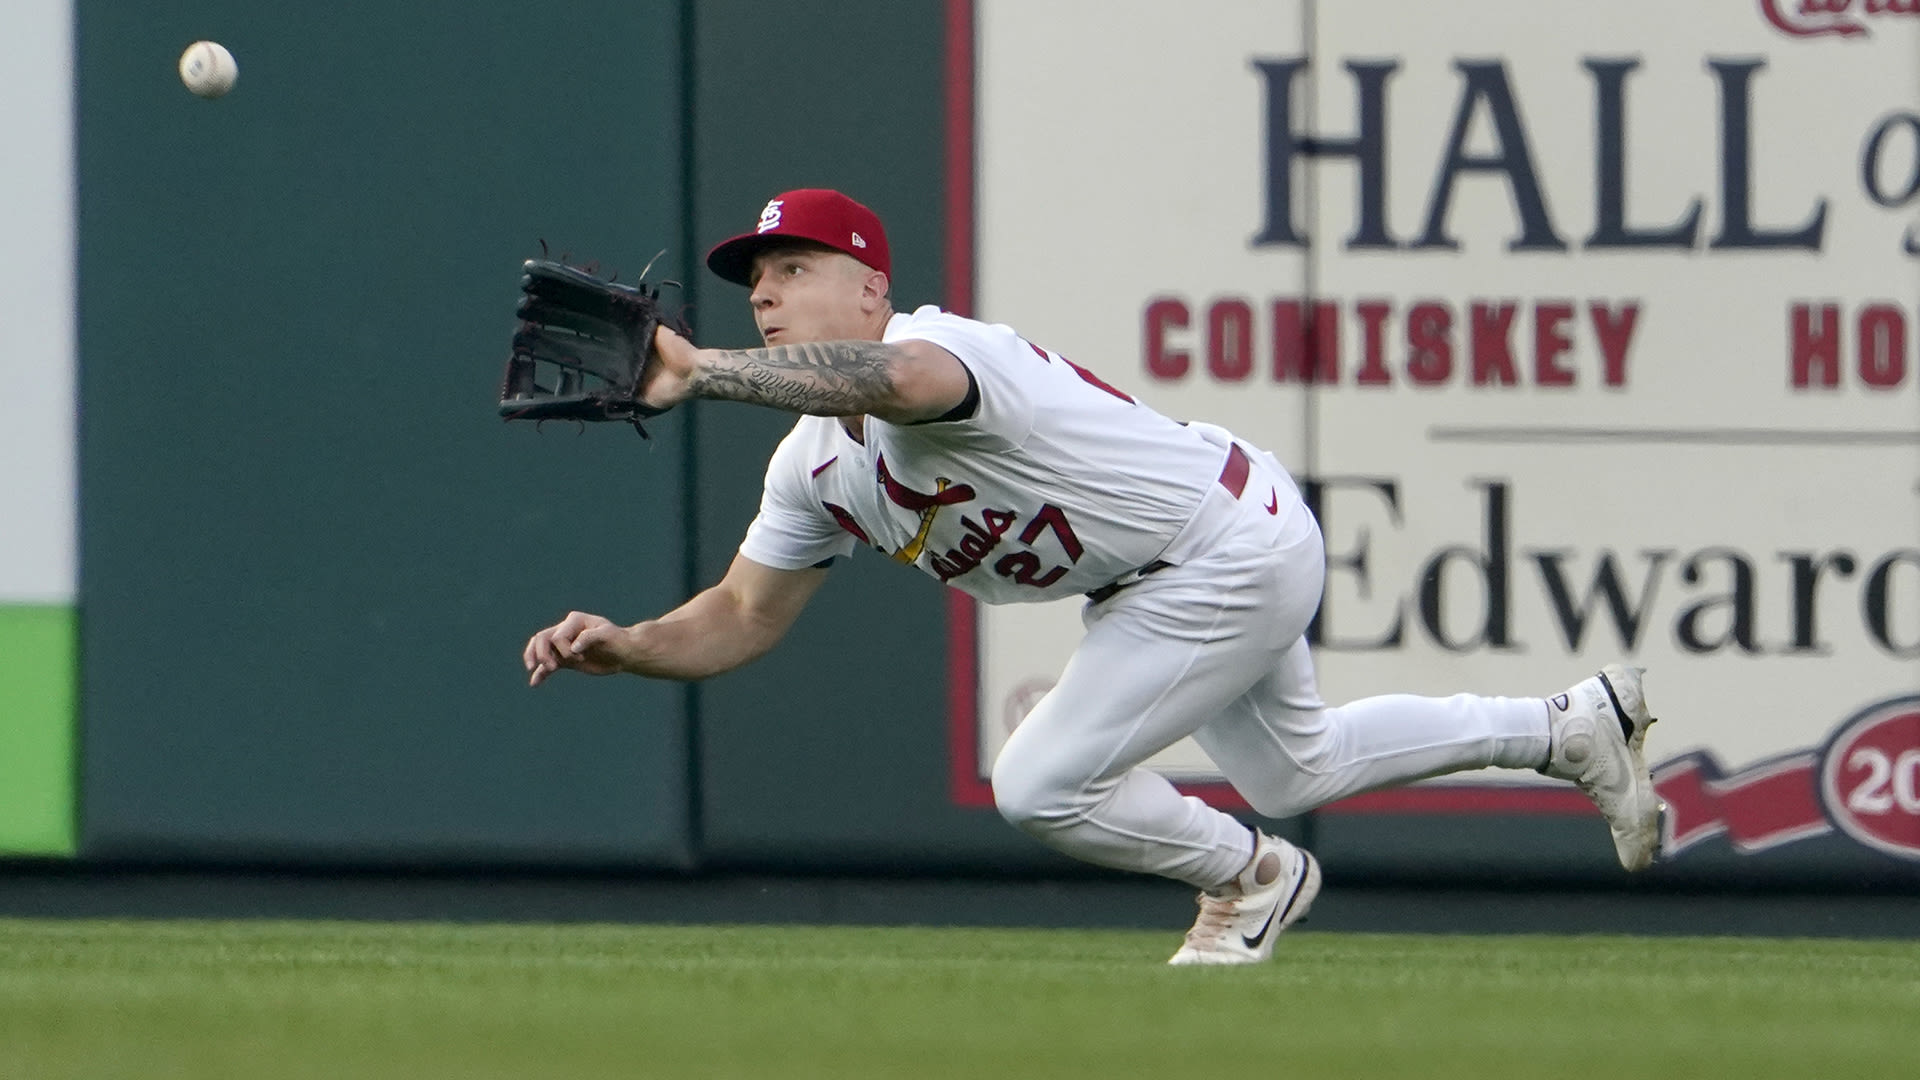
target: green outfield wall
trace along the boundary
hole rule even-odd
[[[88,1],[78,4],[82,575],[82,854],[103,859],[410,865],[455,862],[683,867],[691,864],[688,692],[675,684],[580,683],[557,693],[529,693],[518,655],[529,632],[581,606],[637,617],[683,595],[684,417],[666,418],[646,443],[624,429],[506,428],[494,413],[521,260],[550,245],[635,274],[662,247],[664,276],[686,277],[682,207],[681,6],[670,3],[400,5],[355,2],[303,9],[214,1],[151,10]],[[196,37],[228,42],[241,64],[240,88],[218,101],[197,100],[179,86],[173,58]]]
[[[74,769],[76,619],[72,607],[62,605],[0,604],[0,854],[66,856],[75,850]]]

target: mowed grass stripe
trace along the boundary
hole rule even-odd
[[[875,1077],[1165,1077],[1239,1072],[1300,1077],[1784,1077],[1905,1074],[1913,1069],[1913,1018],[1920,1013],[1920,943],[1875,941],[1289,934],[1273,963],[1250,969],[1171,969],[1162,964],[1178,933],[808,927],[503,926],[341,923],[0,921],[0,1077]]]

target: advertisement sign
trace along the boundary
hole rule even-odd
[[[1897,3],[1775,0],[1553,6],[1510,0],[1391,6],[1203,0],[1170,17],[1160,4],[1114,3],[1090,26],[1080,4],[985,2],[975,9],[974,311],[1071,358],[1172,416],[1213,421],[1274,452],[1301,478],[1328,540],[1327,592],[1312,635],[1323,697],[1332,704],[1381,693],[1551,695],[1617,658],[1646,668],[1657,784],[1669,804],[1667,856],[1721,834],[1746,853],[1835,832],[1883,854],[1920,859],[1920,235],[1920,11]],[[968,609],[977,660],[974,704],[955,749],[976,778],[1064,662],[1079,634],[1078,604]],[[1577,792],[1524,772],[1490,770],[1337,804],[1328,810],[1591,812]],[[1150,764],[1232,803],[1203,753],[1183,743]]]

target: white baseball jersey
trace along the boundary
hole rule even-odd
[[[1044,601],[1096,589],[1163,556],[1210,486],[1220,482],[1231,439],[1221,428],[1178,423],[1105,384],[1060,356],[1026,341],[1008,327],[981,323],[926,306],[890,319],[884,341],[919,339],[939,345],[964,362],[978,388],[978,407],[965,419],[901,425],[866,418],[862,444],[833,417],[802,416],[769,463],[761,507],[739,550],[750,559],[781,570],[815,566],[864,542],[988,603]],[[1290,485],[1275,495],[1297,508],[1298,492]]]

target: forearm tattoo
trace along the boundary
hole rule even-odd
[[[698,397],[749,402],[793,412],[825,416],[863,415],[896,399],[891,359],[894,347],[875,341],[839,341],[743,350],[720,350],[718,360],[690,379],[690,389]]]

